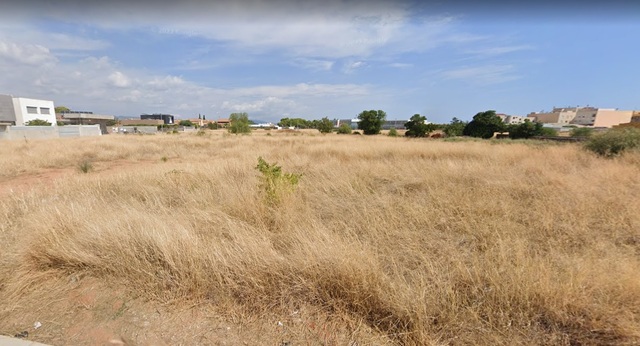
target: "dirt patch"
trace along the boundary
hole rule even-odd
[[[330,320],[326,313],[316,309],[302,307],[285,313],[232,315],[210,304],[185,301],[164,304],[137,296],[123,287],[113,287],[95,278],[87,277],[75,282],[63,283],[50,288],[46,294],[33,292],[22,297],[21,301],[32,308],[6,315],[0,317],[0,334],[10,334],[16,331],[29,330],[28,339],[53,345],[179,345],[293,345],[306,344],[345,345],[352,344],[359,337],[369,335],[365,338],[377,345],[385,342],[381,339],[374,341],[369,331],[365,333],[356,324],[334,318]],[[33,325],[36,320],[43,326],[35,330]]]
[[[156,161],[147,160],[139,161],[117,160],[118,161],[100,162],[93,163],[91,171],[84,173],[77,167],[73,167],[53,169],[45,169],[39,172],[21,175],[15,177],[0,179],[0,196],[12,194],[23,194],[35,189],[43,188],[54,185],[56,181],[67,179],[74,175],[80,174],[90,174],[107,175],[131,169],[140,169],[140,166],[147,166],[160,163]]]

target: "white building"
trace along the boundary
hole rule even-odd
[[[8,125],[23,126],[30,121],[37,119],[43,120],[51,123],[51,126],[56,126],[56,122],[55,107],[53,101],[26,98],[0,94],[0,125]]]

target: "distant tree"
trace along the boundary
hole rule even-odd
[[[182,120],[177,123],[181,126],[185,126],[190,127],[195,125],[189,120]]]
[[[106,122],[106,126],[114,126],[118,123],[117,122],[114,118],[113,120],[107,120]]]
[[[232,113],[230,116],[230,124],[228,129],[230,133],[238,134],[242,134],[251,133],[251,130],[247,112],[241,113]]]
[[[571,130],[570,135],[572,137],[583,137],[587,138],[591,137],[594,131],[593,128],[583,127],[579,127],[581,128],[575,128]]]
[[[601,156],[608,157],[614,157],[628,151],[640,151],[640,128],[626,127],[621,128],[614,128],[601,133],[595,134],[585,143],[585,148]]]
[[[398,136],[398,132],[396,128],[391,128],[388,133],[388,136],[392,137],[396,137]]]
[[[505,125],[500,117],[497,116],[495,110],[490,110],[478,113],[474,116],[472,121],[467,124],[464,128],[463,133],[464,136],[478,137],[486,139],[491,138],[495,132],[503,132],[505,129]]]
[[[350,134],[352,133],[352,129],[350,125],[346,123],[342,123],[338,128],[337,133],[340,134]]]
[[[313,126],[312,122],[305,119],[299,118],[282,118],[278,124],[278,126],[285,127],[306,128],[312,128]]]
[[[454,117],[449,124],[445,125],[444,129],[443,130],[446,135],[450,137],[458,136],[462,136],[465,126],[469,123],[459,120],[458,118]]]
[[[508,126],[507,129],[509,133],[509,137],[512,139],[527,139],[536,136],[543,136],[543,124],[538,122],[532,122],[527,119],[524,123],[513,125]]]
[[[383,124],[386,118],[386,113],[381,110],[365,110],[358,115],[359,122],[358,123],[358,128],[363,131],[365,135],[372,135],[379,134]]]
[[[426,117],[419,114],[414,114],[409,121],[404,124],[404,125],[407,130],[405,133],[405,136],[412,137],[425,137],[431,131],[435,130],[436,126],[432,124],[426,124]]]
[[[71,112],[70,111],[70,109],[64,106],[59,106],[54,108],[56,114],[67,113]]]
[[[215,122],[210,122],[207,124],[207,128],[211,130],[219,129],[218,128],[218,124]]]
[[[541,135],[542,136],[554,137],[558,135],[558,131],[555,129],[546,127],[542,127],[540,136]]]
[[[329,133],[333,131],[333,126],[334,128],[333,122],[326,117],[323,117],[322,119],[318,121],[318,124],[316,128],[322,133]]]
[[[34,119],[25,123],[26,126],[51,126],[52,124],[48,121],[40,119]]]

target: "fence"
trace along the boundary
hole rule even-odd
[[[98,136],[102,135],[99,125],[68,125],[66,126],[12,126],[0,127],[0,139],[11,140],[45,139],[57,138],[93,136]]]

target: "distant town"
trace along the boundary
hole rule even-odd
[[[206,115],[199,114],[197,118],[177,119],[177,116],[170,114],[142,114],[137,118],[119,118],[113,115],[97,114],[87,110],[73,110],[63,106],[56,107],[53,101],[29,98],[0,94],[0,139],[47,138],[103,135],[113,133],[145,133],[150,134],[169,131],[194,131],[199,128],[207,128],[211,129],[226,128],[231,124],[229,118],[207,119]],[[577,106],[573,107],[555,107],[550,111],[532,112],[524,116],[495,113],[506,125],[515,125],[527,122],[540,123],[546,128],[554,129],[558,133],[567,132],[573,129],[583,127],[595,129],[605,129],[620,126],[629,126],[640,127],[640,110],[621,110],[613,108],[601,108],[589,106]],[[284,129],[314,128],[315,120],[307,120],[299,118],[283,118],[279,123],[263,122],[251,122],[250,127],[255,128]],[[393,120],[386,119],[382,126],[383,130],[404,130],[409,118],[405,119]],[[357,129],[359,119],[355,118],[331,119],[335,128],[347,125],[353,129]],[[451,121],[459,121],[455,118]]]

